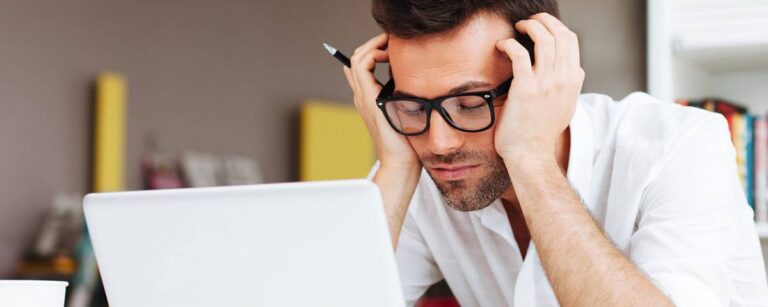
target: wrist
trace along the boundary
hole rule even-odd
[[[511,178],[522,176],[526,176],[539,174],[543,171],[551,167],[558,168],[555,156],[551,152],[545,151],[522,151],[504,155],[503,160]]]
[[[529,159],[547,155],[554,155],[556,146],[556,142],[545,142],[541,140],[533,140],[518,139],[514,143],[501,145],[500,147],[497,142],[497,153],[506,161],[513,161],[520,158]]]
[[[403,161],[395,160],[379,159],[379,169],[388,173],[411,174],[420,172],[422,166],[420,161]]]
[[[420,177],[422,167],[420,163],[411,163],[387,161],[380,160],[379,168],[373,179],[378,184],[393,184],[407,189],[408,187],[417,185]]]

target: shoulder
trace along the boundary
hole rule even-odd
[[[674,148],[676,143],[682,142],[698,133],[707,132],[727,131],[727,124],[722,115],[691,107],[682,106],[671,102],[663,101],[642,92],[634,92],[620,100],[614,100],[609,96],[597,94],[585,94],[580,96],[580,102],[591,120],[594,130],[596,146],[631,149],[644,149],[652,152],[667,153]]]

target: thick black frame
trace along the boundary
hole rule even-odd
[[[493,101],[498,97],[508,92],[511,82],[513,78],[509,78],[497,87],[491,90],[474,92],[461,93],[438,97],[434,99],[426,99],[417,97],[403,96],[391,96],[395,86],[394,79],[390,79],[384,86],[376,99],[377,106],[382,112],[387,121],[394,130],[400,134],[407,136],[413,136],[422,134],[429,129],[432,110],[437,110],[441,116],[451,127],[464,132],[480,132],[488,129],[494,125],[495,121],[495,112],[493,106]],[[478,129],[470,130],[459,127],[450,117],[441,106],[442,102],[448,99],[461,96],[478,96],[483,98],[488,105],[491,115],[491,120],[488,126]],[[386,110],[386,104],[396,100],[407,100],[421,103],[427,115],[425,128],[419,132],[407,133],[400,131],[393,123]]]

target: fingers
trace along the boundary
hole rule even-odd
[[[357,63],[361,69],[364,69],[372,73],[377,63],[388,62],[389,59],[387,50],[371,49],[364,52],[359,58]],[[353,71],[355,67],[353,64]]]
[[[370,39],[364,44],[361,47],[371,48],[376,47],[383,49],[386,45],[388,41],[388,37],[389,37],[388,33],[382,33]]]
[[[553,72],[555,52],[555,42],[553,37],[546,28],[540,21],[533,19],[527,19],[516,23],[515,28],[522,33],[530,36],[534,43],[535,62],[534,70],[539,73],[548,73]]]
[[[385,50],[388,40],[388,34],[383,33],[376,36],[365,43],[356,49],[353,53],[351,58],[352,70],[358,72],[363,72],[356,69],[361,68],[366,70],[370,70],[372,65],[375,66],[375,61],[369,61],[371,60],[368,56],[371,52],[380,51],[386,52]]]
[[[580,66],[579,59],[578,39],[575,33],[569,29],[559,20],[550,14],[544,13],[540,13],[531,17],[531,19],[539,21],[548,31],[554,39],[555,45],[555,59],[554,61],[555,69],[561,69],[561,67],[568,70],[574,69]]]
[[[382,33],[369,40],[364,44],[357,48],[350,59],[352,66],[350,70],[352,74],[352,79],[355,84],[356,92],[365,97],[376,94],[373,93],[381,89],[381,85],[376,79],[373,73],[376,67],[376,62],[389,62],[389,55],[385,49],[389,38],[389,34]]]
[[[498,50],[507,54],[511,60],[514,78],[526,78],[532,75],[533,71],[532,70],[530,58],[528,51],[515,39],[506,39],[497,41],[496,46]]]
[[[344,66],[343,67],[343,71],[350,88],[353,92],[357,92],[356,83],[354,80],[354,76],[353,76],[351,71],[348,67]]]
[[[344,66],[343,70],[347,80],[353,92],[354,97],[353,99],[353,103],[358,110],[362,110],[359,108],[364,107],[364,105],[360,105],[360,95],[362,95],[361,91],[360,93],[359,85],[353,74],[352,70],[345,66]]]
[[[369,98],[375,96],[382,86],[375,78],[373,73],[375,69],[376,63],[389,61],[388,53],[385,49],[388,41],[388,36],[385,32],[369,40],[355,50],[350,59],[351,67],[344,67],[343,70],[348,83],[352,89],[355,96],[354,102],[358,110],[367,110],[375,105]],[[362,112],[363,116],[368,113]]]
[[[376,63],[379,63],[388,62],[389,60],[388,52],[385,50],[374,50],[373,52],[373,56]]]
[[[371,39],[356,49],[353,54],[350,60],[352,65],[351,71],[358,88],[361,89],[363,84],[376,84],[380,85],[373,74],[377,62],[386,62],[389,60],[387,51],[385,50],[388,39],[388,34],[383,33]]]

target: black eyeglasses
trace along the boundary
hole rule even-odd
[[[408,136],[420,135],[429,129],[430,116],[434,108],[453,128],[466,132],[478,132],[486,130],[493,126],[495,119],[493,101],[498,97],[508,92],[512,79],[510,78],[496,88],[488,91],[462,93],[440,97],[433,99],[426,99],[406,96],[392,97],[395,85],[394,80],[390,80],[382,89],[376,100],[378,106],[393,129],[399,133]]]

